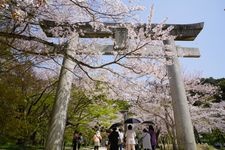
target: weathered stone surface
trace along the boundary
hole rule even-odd
[[[57,35],[53,35],[50,31],[50,29],[57,26],[61,26],[64,31],[65,29],[65,31],[69,29],[72,30],[77,30],[80,34],[78,35],[82,38],[102,38],[113,37],[114,39],[116,29],[118,28],[122,28],[124,27],[119,24],[115,23],[104,23],[105,26],[108,27],[109,30],[105,31],[99,30],[94,30],[90,24],[88,23],[71,24],[67,23],[57,24],[56,22],[48,20],[44,20],[40,22],[40,24],[46,35],[50,37],[56,36]],[[176,36],[175,40],[180,41],[193,41],[197,36],[203,28],[204,24],[203,22],[199,22],[201,23],[187,24],[165,24],[163,28],[165,28],[165,29],[170,26],[172,26],[174,27],[172,31],[171,30],[171,35],[172,35]],[[142,26],[145,30],[146,26],[146,24],[138,24],[134,25],[137,30],[141,28]],[[156,26],[158,24],[152,24],[152,27]],[[81,32],[82,30],[82,34]]]

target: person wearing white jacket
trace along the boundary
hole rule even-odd
[[[136,144],[135,140],[136,134],[134,130],[133,129],[132,125],[128,125],[128,129],[125,135],[126,141],[126,150],[135,150],[135,144]]]

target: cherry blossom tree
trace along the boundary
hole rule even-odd
[[[163,28],[163,23],[153,27],[151,23],[151,14],[150,14],[146,28],[140,28],[137,30],[135,24],[126,24],[125,22],[137,23],[135,16],[135,12],[144,8],[130,2],[124,2],[120,0],[61,0],[33,0],[29,1],[15,0],[5,0],[0,3],[1,12],[0,17],[1,24],[0,42],[5,44],[12,48],[12,52],[17,60],[29,59],[33,61],[34,67],[45,68],[53,70],[50,60],[61,67],[63,57],[67,58],[74,63],[74,67],[68,68],[75,77],[74,84],[79,84],[91,92],[91,87],[98,82],[104,83],[111,91],[118,95],[124,90],[122,85],[117,86],[120,81],[125,80],[129,81],[130,86],[137,84],[133,81],[133,75],[138,76],[145,76],[156,75],[154,66],[161,62],[166,62],[164,58],[166,52],[162,50],[151,54],[151,59],[146,59],[142,60],[142,65],[151,64],[150,68],[145,68],[144,66],[138,67],[138,57],[145,55],[149,50],[146,46],[150,46],[162,45],[161,40],[171,38],[169,34],[172,28]],[[127,33],[127,40],[121,43],[112,39],[80,39],[77,37],[86,34],[83,30],[77,26],[82,25],[83,22],[88,23],[94,31],[108,32],[111,27],[104,24],[104,22],[111,22],[117,24],[117,27],[125,28]],[[51,136],[47,142],[47,149],[61,149],[63,140],[63,134],[65,127],[65,121],[66,113],[60,112],[63,119],[59,121],[62,127],[60,133],[57,129],[55,132],[58,136]],[[110,58],[102,56],[103,52],[99,49],[95,47],[96,43],[107,43],[109,42],[113,44],[115,50]],[[61,38],[51,40],[46,37],[42,30],[43,20],[49,20],[54,21],[55,26],[51,28],[50,33]],[[55,105],[60,107],[61,103],[66,109],[69,101],[56,101]],[[136,90],[144,92],[144,88],[140,86],[134,86]],[[136,57],[137,60],[130,62],[129,57]],[[126,94],[126,100],[133,96]],[[116,84],[113,78],[118,79]],[[65,23],[70,25],[65,27]],[[54,112],[60,111],[56,109]],[[67,98],[70,96],[67,93]],[[141,79],[143,83],[145,81]]]

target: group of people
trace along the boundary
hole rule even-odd
[[[121,128],[117,129],[117,127],[112,128],[112,129],[108,134],[108,140],[106,144],[108,150],[124,150],[122,149],[131,150],[139,150],[140,148],[144,150],[155,150],[156,148],[157,143],[156,138],[156,134],[152,125],[149,125],[148,128],[144,128],[139,136],[137,136],[133,126],[130,124],[129,124],[125,133],[123,131]],[[81,145],[83,142],[83,138],[82,134],[76,131],[75,130],[73,137],[73,150],[79,150]],[[101,145],[102,137],[99,130],[94,134],[93,138],[94,146],[94,150],[99,150],[99,148]]]
[[[118,132],[116,127],[112,129],[111,133],[108,135],[109,145],[109,150],[122,150],[124,146],[126,149],[127,150],[137,150],[141,143],[142,148],[145,150],[155,150],[156,148],[157,141],[156,140],[156,134],[152,125],[149,125],[148,129],[146,128],[144,128],[142,133],[141,136],[140,138],[139,136],[139,144],[137,141],[137,136],[135,130],[134,130],[132,125],[128,125],[127,128],[127,130],[125,134],[124,135],[121,129],[118,130]]]

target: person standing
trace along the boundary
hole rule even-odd
[[[78,146],[78,150],[79,150],[84,141],[83,138],[82,133],[79,133]]]
[[[135,150],[135,140],[136,134],[134,130],[133,129],[132,125],[128,125],[128,129],[125,135],[126,139],[126,142],[127,150]]]
[[[156,148],[157,142],[156,138],[156,134],[152,125],[149,125],[149,133],[151,136],[151,140],[152,150],[155,150]]]
[[[95,135],[93,136],[94,146],[94,150],[99,150],[100,145],[102,138],[100,134],[100,131],[97,131]]]
[[[78,131],[74,131],[73,138],[73,143],[72,141],[73,145],[73,150],[76,150],[78,146],[79,136],[79,135]]]
[[[151,136],[147,129],[143,129],[142,138],[141,136],[143,148],[145,150],[152,150],[151,140]]]
[[[109,135],[108,137],[110,145],[110,150],[118,150],[119,135],[119,134],[116,130],[118,129],[116,127],[111,130],[113,130]]]
[[[124,141],[124,134],[122,129],[120,127],[118,134],[119,132],[119,140],[118,144],[119,146],[119,150],[122,150]]]

